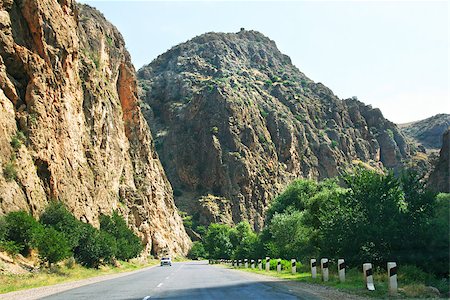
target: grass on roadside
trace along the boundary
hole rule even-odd
[[[362,270],[355,269],[350,269],[346,271],[346,278],[345,282],[341,283],[338,276],[337,271],[335,273],[330,267],[329,272],[329,281],[324,283],[321,279],[320,269],[318,269],[317,279],[313,279],[310,272],[305,270],[305,268],[300,268],[296,274],[292,274],[290,268],[279,273],[274,270],[267,272],[264,269],[260,271],[258,268],[253,269],[249,268],[247,269],[242,267],[240,268],[234,268],[244,271],[263,275],[267,275],[279,278],[314,284],[318,284],[332,287],[344,292],[372,298],[381,299],[410,298],[408,297],[419,298],[439,298],[437,295],[425,287],[424,283],[415,282],[408,280],[402,280],[402,275],[399,274],[399,293],[396,295],[390,295],[388,289],[388,276],[382,271],[374,271],[374,282],[376,290],[374,291],[368,291],[365,286]]]
[[[141,262],[137,260],[132,260],[129,262],[120,261],[120,267],[114,267],[109,265],[100,267],[99,269],[87,268],[74,263],[73,268],[68,268],[65,264],[49,269],[44,269],[38,272],[20,275],[10,275],[0,274],[0,294],[32,288],[52,285],[56,284],[84,279],[92,277],[117,273],[132,271],[158,264],[160,260],[150,259],[146,262]]]

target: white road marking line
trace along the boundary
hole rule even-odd
[[[170,278],[170,276],[169,276],[165,278],[166,280]]]
[[[147,300],[151,298],[151,296],[147,296],[142,299],[143,300]]]
[[[161,287],[163,284],[164,283],[159,283],[157,286],[157,288]]]

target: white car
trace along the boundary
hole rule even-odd
[[[169,257],[163,257],[162,259],[161,257],[160,265],[162,266],[166,265],[171,266],[172,264],[171,258]]]

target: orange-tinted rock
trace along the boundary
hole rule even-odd
[[[87,6],[78,6],[72,1],[38,0],[2,3],[0,13],[0,51],[2,62],[0,69],[0,165],[0,214],[24,208],[37,216],[52,198],[65,202],[78,219],[97,225],[99,214],[109,214],[118,209],[130,225],[147,244],[147,250],[155,254],[186,254],[190,243],[172,198],[172,190],[154,150],[150,131],[141,113],[138,103],[134,70],[120,33],[97,11]],[[11,141],[21,131],[26,138],[18,146],[12,147]],[[12,178],[8,172],[12,167],[17,175]]]

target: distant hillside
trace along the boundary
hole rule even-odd
[[[403,124],[398,125],[404,134],[419,144],[422,144],[426,149],[439,150],[442,145],[442,137],[444,133],[450,126],[450,114],[439,114],[429,118],[411,123]]]

